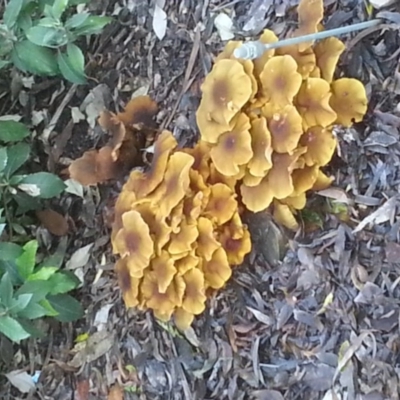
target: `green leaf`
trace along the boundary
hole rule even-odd
[[[6,226],[6,224],[4,223],[0,223],[0,237],[4,231],[4,230]]]
[[[78,286],[79,282],[79,280],[76,276],[72,277],[64,273],[60,272],[59,272],[50,277],[49,281],[52,285],[51,295],[52,294],[53,295],[66,293],[74,289]]]
[[[33,272],[36,262],[36,255],[38,247],[38,243],[35,239],[26,243],[23,247],[23,253],[17,258],[16,262],[20,276],[26,281]]]
[[[83,316],[83,309],[81,303],[72,297],[68,295],[64,294],[60,294],[58,295],[49,296],[47,298],[52,306],[59,314],[56,319],[62,322],[71,322],[77,320]]]
[[[28,128],[23,124],[19,122],[10,120],[8,121],[0,121],[0,141],[7,143],[20,141],[26,137],[29,136],[30,132]]]
[[[36,45],[41,46],[53,48],[57,48],[67,44],[68,40],[67,34],[64,28],[56,27],[52,27],[36,25],[32,27],[27,31],[26,35],[29,41]]]
[[[28,293],[31,293],[33,296],[32,301],[36,303],[42,300],[50,293],[51,289],[51,284],[47,281],[28,281],[23,284],[16,292],[17,295]]]
[[[22,247],[14,243],[8,242],[0,242],[0,260],[4,260],[4,261],[17,259],[22,253],[23,252]]]
[[[60,18],[67,7],[68,5],[68,0],[54,0],[54,2],[52,8],[52,15],[55,16],[53,17],[58,19]]]
[[[24,1],[25,0],[10,0],[10,1],[7,5],[4,12],[3,19],[4,24],[10,29],[13,28],[17,20],[22,8]]]
[[[59,268],[53,267],[44,267],[30,275],[27,280],[29,281],[38,280],[47,280],[55,274],[58,269]]]
[[[78,28],[73,31],[76,36],[87,35],[97,34],[101,32],[106,25],[110,23],[113,19],[111,17],[101,16],[91,16],[86,20],[87,21]]]
[[[53,27],[51,28],[59,27],[60,24],[59,21],[58,21],[52,17],[45,17],[41,19],[40,19],[37,25],[39,26],[46,27]]]
[[[19,342],[24,339],[28,338],[30,335],[22,326],[17,320],[6,315],[4,316],[0,316],[0,331],[7,337],[11,340],[15,342]]]
[[[30,292],[26,294],[22,294],[15,299],[12,299],[9,309],[10,313],[17,315],[25,309],[31,301],[31,300],[33,296]]]
[[[13,285],[9,274],[6,272],[2,277],[1,281],[0,282],[0,298],[1,302],[6,308],[10,307],[12,302],[14,290],[13,289]]]
[[[17,315],[21,318],[25,318],[31,320],[35,319],[40,318],[47,315],[47,310],[38,303],[36,302],[31,301],[24,310],[20,311]]]
[[[33,185],[32,189],[34,193],[37,189],[38,197],[45,199],[51,198],[58,195],[65,189],[65,185],[63,181],[55,175],[47,172],[39,172],[33,174],[27,175],[20,183],[20,187],[22,184],[26,185]]]
[[[46,316],[52,316],[54,317],[59,315],[59,314],[53,307],[47,299],[44,299],[40,301],[40,304],[46,312]]]
[[[7,147],[7,164],[3,171],[6,176],[9,177],[16,171],[29,159],[30,151],[30,146],[26,143],[17,143],[17,144]]]
[[[86,12],[81,12],[83,13],[76,14],[74,15],[66,21],[64,25],[66,29],[70,29],[77,28],[81,27],[86,21],[90,15],[90,14]]]
[[[11,57],[14,64],[20,70],[34,74],[52,76],[59,74],[59,71],[55,55],[52,50],[37,45],[25,39],[24,41],[18,42],[13,49]]]
[[[8,157],[7,156],[7,149],[4,147],[0,147],[0,172],[2,172],[7,164]]]
[[[86,84],[86,79],[84,71],[84,57],[82,52],[79,47],[71,43],[67,47],[67,52],[63,53],[59,50],[57,57],[59,68],[63,76],[68,80],[73,83],[80,84]]]
[[[28,211],[36,210],[42,208],[42,205],[39,198],[34,198],[23,192],[18,192],[13,198],[16,202],[18,204],[18,208],[16,212],[16,215],[24,214]]]
[[[9,65],[10,65],[10,61],[6,60],[0,60],[0,69],[1,69]]]

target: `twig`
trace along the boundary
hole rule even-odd
[[[45,143],[47,143],[50,135],[53,131],[64,109],[70,101],[74,95],[76,91],[78,86],[77,84],[73,84],[68,91],[60,105],[58,107],[52,118],[49,123],[43,131],[41,137]]]

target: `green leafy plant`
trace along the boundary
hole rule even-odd
[[[81,49],[74,42],[80,37],[100,33],[105,26],[111,21],[111,17],[90,15],[88,11],[72,14],[73,5],[82,4],[87,0],[10,0],[5,8],[3,18],[0,24],[0,68],[12,64],[20,70],[38,75],[53,76],[60,74],[73,83],[82,84],[86,82],[84,70],[84,56]]]
[[[21,234],[25,233],[23,226],[23,217],[26,212],[41,208],[40,199],[48,199],[58,195],[64,190],[65,185],[61,179],[55,175],[47,172],[27,173],[25,166],[31,155],[31,148],[30,144],[22,141],[30,135],[30,131],[24,124],[14,121],[6,121],[2,120],[0,123],[0,204],[3,211],[0,215],[0,234],[4,231],[6,221],[11,235],[13,231]],[[20,222],[15,221],[17,215]]]
[[[13,341],[18,342],[31,336],[40,337],[41,333],[31,321],[46,317],[53,317],[62,322],[69,322],[80,318],[83,314],[81,304],[67,293],[76,288],[80,282],[75,275],[66,271],[61,271],[59,267],[51,265],[51,260],[45,261],[40,265],[36,265],[36,256],[38,248],[37,240],[31,240],[22,247],[11,242],[0,242],[0,333],[6,336]]]

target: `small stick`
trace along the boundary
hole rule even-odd
[[[233,54],[237,58],[251,60],[260,57],[264,52],[269,50],[310,41],[320,40],[332,36],[338,36],[352,32],[369,28],[377,25],[381,23],[381,18],[372,20],[347,26],[328,30],[302,36],[290,38],[272,43],[265,44],[259,41],[250,41],[245,43],[236,49],[235,49]]]

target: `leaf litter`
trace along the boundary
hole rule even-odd
[[[67,192],[54,208],[68,217],[69,232],[61,238],[68,241],[66,267],[79,272],[83,283],[77,295],[86,310],[85,317],[75,324],[48,326],[48,335],[29,348],[23,345],[9,361],[7,372],[22,370],[22,381],[37,369],[41,370],[39,393],[42,398],[77,398],[118,400],[122,397],[136,399],[263,399],[273,400],[290,399],[398,399],[398,375],[399,267],[398,169],[400,158],[397,129],[400,121],[398,91],[393,73],[399,61],[400,36],[390,24],[368,35],[345,38],[351,49],[341,59],[340,70],[366,83],[370,97],[370,111],[365,121],[352,129],[339,132],[340,151],[330,171],[336,176],[335,187],[309,199],[309,209],[320,215],[321,227],[290,235],[266,219],[261,221],[258,215],[248,220],[255,238],[255,249],[244,265],[235,270],[232,282],[210,302],[209,312],[188,331],[181,333],[169,325],[158,324],[150,315],[124,308],[117,288],[108,238],[108,212],[120,188],[120,182],[83,187],[73,180],[67,181]],[[21,94],[10,114],[30,113],[44,142],[50,145],[42,161],[56,168],[61,160],[66,165],[86,152],[102,148],[110,137],[96,125],[99,114],[106,109],[118,112],[129,102],[132,91],[150,95],[158,105],[157,122],[177,133],[182,145],[195,142],[197,130],[193,116],[199,101],[199,87],[215,55],[223,46],[212,17],[221,13],[232,17],[234,38],[250,37],[267,27],[283,36],[293,28],[293,10],[298,1],[221,2],[216,0],[193,2],[185,0],[166,2],[137,2],[107,3],[107,9],[115,10],[116,23],[105,30],[101,40],[88,43],[87,51],[98,57],[88,73],[100,84],[70,90],[58,82],[21,89]],[[329,28],[367,19],[364,2],[325,1]],[[0,386],[0,397],[20,396],[18,387],[5,377]],[[393,4],[379,12],[390,12],[393,17],[400,15],[398,5]],[[57,236],[48,241],[49,249],[57,249]],[[4,99],[9,108],[13,101]]]

